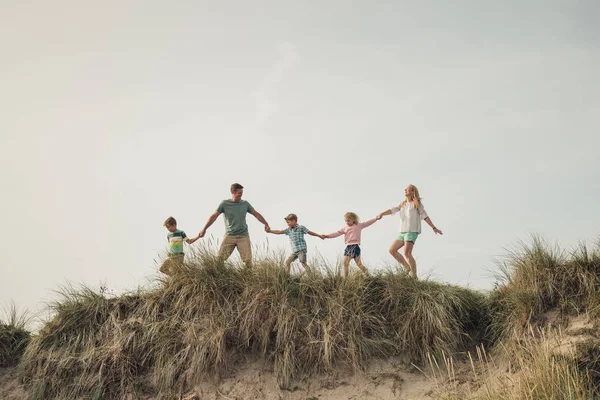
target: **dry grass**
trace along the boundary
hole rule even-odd
[[[31,341],[20,363],[20,372],[28,386],[31,399],[74,398],[107,399],[150,393],[160,398],[172,398],[204,379],[232,371],[241,359],[259,359],[272,367],[281,387],[290,389],[297,380],[347,365],[361,371],[372,358],[400,355],[423,368],[428,368],[433,377],[460,386],[456,377],[456,360],[471,369],[474,386],[485,388],[484,399],[596,398],[599,379],[593,372],[600,364],[600,345],[590,344],[570,356],[551,354],[537,328],[546,325],[545,314],[552,309],[565,316],[586,313],[595,318],[600,316],[600,245],[591,251],[583,244],[570,253],[548,245],[535,237],[531,245],[522,244],[501,266],[502,275],[497,287],[489,296],[465,288],[428,281],[417,281],[398,271],[388,271],[368,276],[356,273],[345,280],[340,278],[338,268],[320,265],[322,273],[293,276],[284,273],[282,255],[263,255],[252,270],[220,263],[211,251],[201,251],[174,275],[157,283],[156,287],[114,297],[83,287],[61,289],[61,299],[52,305],[53,317]],[[511,384],[497,388],[489,383],[490,358],[481,346],[476,357],[468,353],[482,343],[517,372]],[[475,394],[461,390],[444,394],[445,398],[475,398]]]
[[[518,342],[527,332],[530,325],[544,324],[544,314],[551,310],[557,311],[563,315],[576,315],[580,313],[587,313],[594,317],[600,317],[600,242],[591,250],[585,243],[581,243],[577,248],[570,252],[550,245],[538,236],[534,236],[531,245],[521,243],[516,251],[510,252],[506,261],[500,265],[499,286],[490,296],[490,336],[493,341],[507,345],[507,341]]]
[[[286,275],[279,257],[263,258],[251,270],[220,264],[210,252],[201,252],[194,260],[155,289],[109,298],[88,288],[63,288],[61,299],[53,305],[54,316],[31,342],[20,365],[20,370],[29,387],[32,399],[65,398],[121,398],[129,393],[155,392],[159,397],[168,398],[187,389],[202,379],[232,369],[239,357],[260,358],[272,364],[278,381],[283,388],[291,387],[294,380],[333,369],[339,365],[350,366],[357,370],[364,368],[371,358],[409,353],[414,363],[424,359],[426,353],[453,354],[472,343],[471,334],[480,323],[485,297],[478,292],[427,281],[416,281],[400,273],[388,272],[369,277],[357,274],[344,281],[332,270],[326,270],[324,276],[305,274],[301,277]]]
[[[594,360],[594,368],[599,361],[598,342],[591,346],[588,342],[584,349],[573,346],[565,347],[566,337],[559,331],[547,329],[530,335],[522,341],[521,347],[517,350],[512,349],[508,374],[500,372],[506,365],[499,367],[484,349],[478,347],[476,355],[469,354],[471,369],[469,378],[465,378],[463,370],[458,373],[455,369],[456,361],[451,357],[443,357],[439,360],[433,357],[429,358],[425,374],[436,383],[437,389],[436,397],[441,399],[500,400],[586,400],[599,398],[597,372],[588,364],[589,360]]]
[[[591,249],[584,242],[571,252],[550,245],[536,235],[529,246],[522,242],[516,251],[510,252],[505,262],[501,264],[498,285],[488,298],[490,325],[486,336],[493,347],[493,356],[481,351],[474,357],[470,356],[473,373],[470,383],[480,382],[484,389],[482,394],[470,387],[463,387],[443,394],[443,398],[465,398],[493,400],[500,399],[600,399],[600,341],[597,336],[583,343],[567,345],[564,352],[562,326],[570,317],[585,314],[594,320],[600,316],[600,243]],[[456,383],[453,358],[444,356],[429,358],[428,371],[435,381],[450,386]],[[499,376],[490,374],[494,357],[499,359],[510,371],[499,384],[495,381]],[[560,316],[556,321],[546,321],[549,310]]]
[[[0,367],[8,367],[17,365],[30,340],[31,335],[27,328],[31,318],[27,312],[20,312],[14,304],[11,304],[5,312],[4,318],[0,318]]]
[[[502,385],[495,389],[487,391],[482,398],[486,400],[506,399],[513,400],[535,400],[539,399],[558,400],[585,400],[598,398],[599,394],[596,387],[590,370],[582,365],[582,359],[583,353],[575,347],[570,346],[564,349],[564,335],[559,331],[548,329],[531,335],[523,341],[518,351],[512,351],[512,369],[517,372]],[[597,361],[598,352],[594,353]]]

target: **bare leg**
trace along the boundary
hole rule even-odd
[[[368,269],[362,264],[360,256],[359,256],[355,258],[355,261],[357,265],[361,270],[361,271],[367,275],[369,275]]]
[[[403,247],[406,243],[398,240],[395,240],[391,245],[389,251],[389,252],[404,268],[407,273],[411,272],[411,268],[409,264],[403,256],[399,253],[399,249]]]
[[[349,265],[351,258],[350,256],[344,256],[343,263],[343,270],[344,278],[347,278],[348,276],[349,269]]]
[[[412,250],[414,246],[414,242],[406,242],[406,247],[405,245],[404,252],[405,258],[410,266],[410,272],[413,278],[417,279],[417,276],[416,261],[412,255]]]
[[[294,258],[293,256],[289,256],[285,263],[285,264],[286,271],[289,275],[291,271],[291,263],[293,262]]]
[[[310,274],[311,273],[311,269],[309,267],[306,262],[303,262],[301,263],[304,268],[305,268],[306,272]]]

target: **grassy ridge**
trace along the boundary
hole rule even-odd
[[[440,356],[457,356],[481,343],[507,358],[516,371],[515,384],[488,391],[481,397],[486,399],[597,398],[600,373],[593,373],[600,364],[600,341],[582,344],[571,354],[554,354],[541,340],[547,311],[556,311],[563,317],[585,313],[596,319],[600,316],[600,245],[591,250],[584,245],[567,253],[535,237],[531,245],[523,245],[509,255],[501,267],[502,275],[496,288],[488,295],[456,286],[412,279],[400,272],[382,272],[369,277],[359,274],[344,280],[330,269],[323,275],[288,276],[283,270],[281,260],[276,257],[262,259],[250,270],[220,264],[210,252],[202,252],[176,275],[163,281],[155,288],[111,298],[85,287],[62,289],[62,298],[53,305],[54,316],[30,342],[20,364],[20,371],[30,390],[31,399],[72,398],[121,398],[130,393],[153,392],[160,398],[172,398],[206,377],[228,371],[242,358],[260,358],[272,364],[279,384],[284,388],[293,386],[295,380],[329,371],[342,364],[361,370],[372,358],[400,355],[415,363]]]
[[[422,359],[429,353],[453,354],[469,345],[485,313],[485,298],[482,294],[462,288],[425,281],[416,281],[400,273],[387,272],[370,277],[355,275],[345,280],[330,272],[325,276],[288,276],[275,260],[262,260],[251,271],[221,265],[209,254],[204,253],[157,289],[130,294],[110,299],[87,288],[63,290],[62,298],[54,306],[54,317],[34,339],[27,350],[20,367],[30,386],[33,399],[52,398],[118,398],[151,386],[161,395],[168,396],[181,391],[206,376],[228,370],[239,356],[260,357],[273,363],[274,371],[281,386],[289,387],[294,379],[329,370],[342,363],[361,370],[372,357],[408,354],[414,360]]]

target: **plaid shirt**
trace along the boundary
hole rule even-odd
[[[284,230],[284,234],[288,235],[290,240],[291,247],[293,252],[296,252],[307,249],[307,245],[303,236],[310,231],[305,227],[297,224],[294,229],[288,227],[288,228]]]

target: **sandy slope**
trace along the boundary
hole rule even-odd
[[[18,378],[16,372],[16,368],[0,368],[0,399],[5,400],[22,400],[27,398],[27,395],[25,391],[19,384]]]
[[[195,391],[201,399],[245,399],[256,400],[260,399],[273,400],[304,400],[310,398],[339,400],[344,399],[430,399],[430,394],[435,383],[418,372],[414,373],[408,372],[407,368],[392,360],[374,362],[368,371],[356,374],[349,372],[335,372],[331,374],[312,378],[296,384],[293,390],[280,390],[274,376],[270,371],[264,371],[258,364],[250,365],[221,380],[218,384],[212,383],[205,383],[196,387]]]
[[[482,368],[465,360],[452,365],[451,374],[441,361],[438,369],[426,368],[424,373],[414,368],[407,368],[406,363],[396,358],[385,360],[373,360],[366,371],[357,373],[347,370],[339,370],[295,383],[293,390],[283,390],[279,388],[271,367],[266,363],[254,361],[238,362],[228,374],[217,379],[209,379],[179,398],[183,400],[347,400],[353,399],[376,400],[392,399],[413,400],[436,399],[445,393],[477,395],[499,386],[513,386],[518,377],[505,366],[494,362]],[[549,335],[546,340],[556,353],[563,353],[573,348],[575,343],[587,340],[598,340],[596,323],[583,315],[572,319],[563,325],[563,336]],[[25,390],[20,386],[15,368],[2,368],[0,372],[0,400],[20,400],[28,398]],[[549,312],[546,316],[548,325],[555,325],[557,316]],[[141,397],[131,397],[126,400],[153,400],[154,396],[149,394]],[[480,372],[486,372],[478,376],[474,376],[473,367]]]
[[[372,400],[395,399],[432,399],[435,383],[419,372],[408,372],[405,367],[392,360],[374,362],[368,371],[354,375],[350,371],[338,372],[309,379],[297,383],[293,390],[283,390],[278,387],[275,377],[262,363],[255,362],[244,365],[217,381],[206,381],[181,397],[181,399],[224,400],[256,400],[260,399],[271,400],[286,400],[327,399],[336,400],[359,399]],[[27,399],[27,394],[18,383],[18,378],[14,368],[0,369],[0,399],[5,400]],[[151,400],[154,396],[148,395],[144,400]]]

